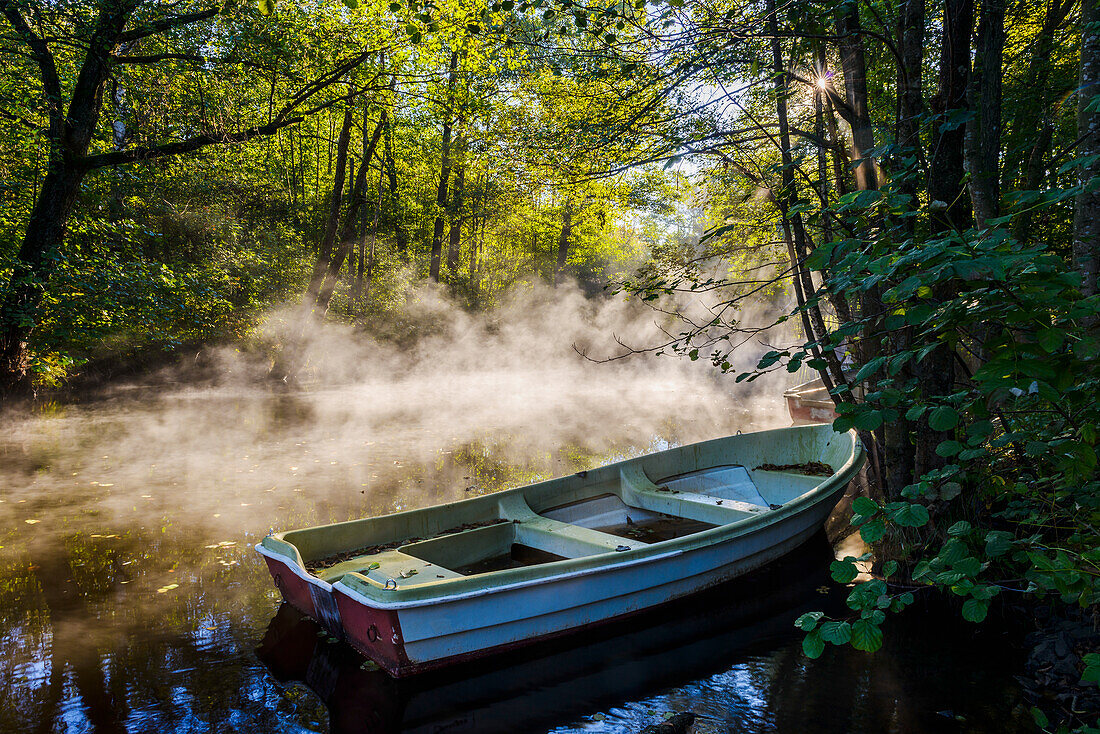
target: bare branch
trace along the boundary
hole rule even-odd
[[[167,17],[121,34],[118,39],[118,43],[126,43],[152,36],[171,29],[198,22],[215,17],[219,12],[216,7],[201,11],[177,16]]]
[[[156,146],[145,146],[127,150],[88,156],[81,160],[80,165],[88,170],[114,165],[119,165],[145,161],[187,153],[215,144],[246,142],[254,138],[273,134],[280,129],[302,121],[304,117],[294,117],[252,128],[236,133],[206,133],[183,140]]]

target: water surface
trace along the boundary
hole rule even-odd
[[[951,616],[925,609],[893,626],[885,650],[874,656],[838,648],[817,662],[802,658],[792,620],[803,610],[841,605],[844,593],[826,580],[832,551],[821,536],[779,567],[620,627],[421,680],[399,683],[361,667],[362,660],[281,605],[264,567],[250,547],[272,527],[291,528],[435,504],[590,467],[615,459],[777,422],[778,402],[764,420],[736,400],[716,401],[713,385],[694,390],[689,383],[578,384],[566,391],[561,380],[494,381],[483,375],[441,386],[414,382],[279,394],[264,390],[212,389],[124,394],[81,406],[43,405],[33,416],[6,415],[0,435],[0,731],[7,732],[396,732],[401,731],[636,732],[672,711],[695,711],[697,732],[1026,731],[1011,673],[1018,662],[994,628],[978,635]]]

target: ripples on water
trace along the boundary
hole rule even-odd
[[[1019,706],[1007,671],[1015,664],[993,631],[979,637],[950,617],[908,617],[892,631],[880,655],[833,649],[819,662],[802,658],[792,620],[800,611],[838,604],[837,591],[823,595],[831,552],[822,537],[776,568],[612,630],[409,682],[362,669],[360,658],[284,608],[252,546],[272,526],[292,528],[444,502],[679,444],[755,427],[747,410],[716,408],[713,391],[693,392],[684,384],[613,389],[606,385],[577,386],[563,402],[556,382],[511,384],[504,380],[494,390],[512,409],[485,413],[485,389],[425,394],[418,384],[291,395],[208,390],[124,397],[77,407],[48,406],[32,418],[6,417],[0,439],[0,730],[5,732],[318,731],[636,732],[674,710],[699,714],[694,732],[1015,731]]]

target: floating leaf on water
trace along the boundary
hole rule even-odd
[[[173,589],[178,588],[179,584],[173,583],[162,587],[157,590],[157,593],[164,593]]]
[[[216,631],[217,629],[217,627],[213,626],[207,626],[203,628],[210,631]]]
[[[28,519],[24,521],[26,522],[24,523],[31,525],[39,523],[40,521],[36,519]]]

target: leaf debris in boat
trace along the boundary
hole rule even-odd
[[[828,465],[821,462],[813,461],[797,464],[792,464],[778,465],[765,463],[756,467],[755,470],[790,472],[813,476],[830,476],[835,473],[834,469]]]
[[[343,562],[363,556],[369,556],[385,551],[395,549],[403,545],[453,534],[459,532],[491,526],[511,521],[500,518],[491,520],[462,524],[445,530],[427,538],[415,537],[405,538],[386,543],[369,546],[334,554],[321,559],[306,562],[306,571],[312,574],[316,574]]]

